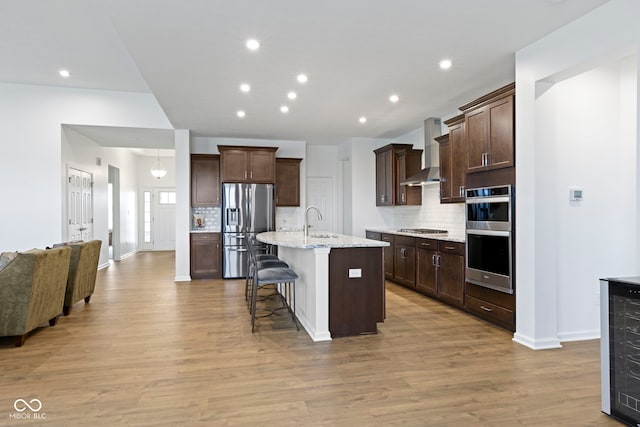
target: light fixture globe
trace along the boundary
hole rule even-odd
[[[160,162],[159,155],[159,148],[157,151],[157,161],[155,165],[151,168],[150,172],[152,176],[158,179],[162,178],[167,174],[167,170],[164,168]]]

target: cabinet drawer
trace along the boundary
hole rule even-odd
[[[514,324],[514,315],[513,311],[504,308],[476,298],[467,295],[465,299],[465,307],[470,311],[491,322],[510,329],[513,329]]]
[[[438,245],[438,241],[433,239],[427,239],[420,238],[416,239],[416,246],[417,248],[426,249],[437,251]]]
[[[191,233],[191,240],[194,241],[219,241],[220,239],[220,233]]]
[[[394,237],[394,241],[395,245],[411,247],[415,247],[416,245],[416,238],[412,237],[397,235]]]
[[[447,241],[442,240],[438,242],[438,250],[443,253],[449,253],[458,255],[465,256],[465,244],[463,243]]]

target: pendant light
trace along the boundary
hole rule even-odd
[[[159,155],[159,148],[157,151],[157,161],[155,165],[151,168],[150,172],[152,176],[158,179],[162,178],[163,177],[167,174],[167,170],[164,168],[160,162]]]

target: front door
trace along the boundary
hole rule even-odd
[[[76,241],[81,240],[88,241],[93,239],[93,205],[92,190],[93,186],[92,175],[89,173],[78,169],[69,167],[68,169],[67,188],[67,222],[68,226],[67,241]]]
[[[175,250],[175,210],[176,196],[175,189],[157,189],[154,191],[153,238],[153,250]]]

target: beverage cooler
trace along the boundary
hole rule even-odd
[[[601,290],[601,341],[602,411],[620,421],[629,425],[640,425],[640,277],[629,277],[631,278],[605,279],[600,280]]]

